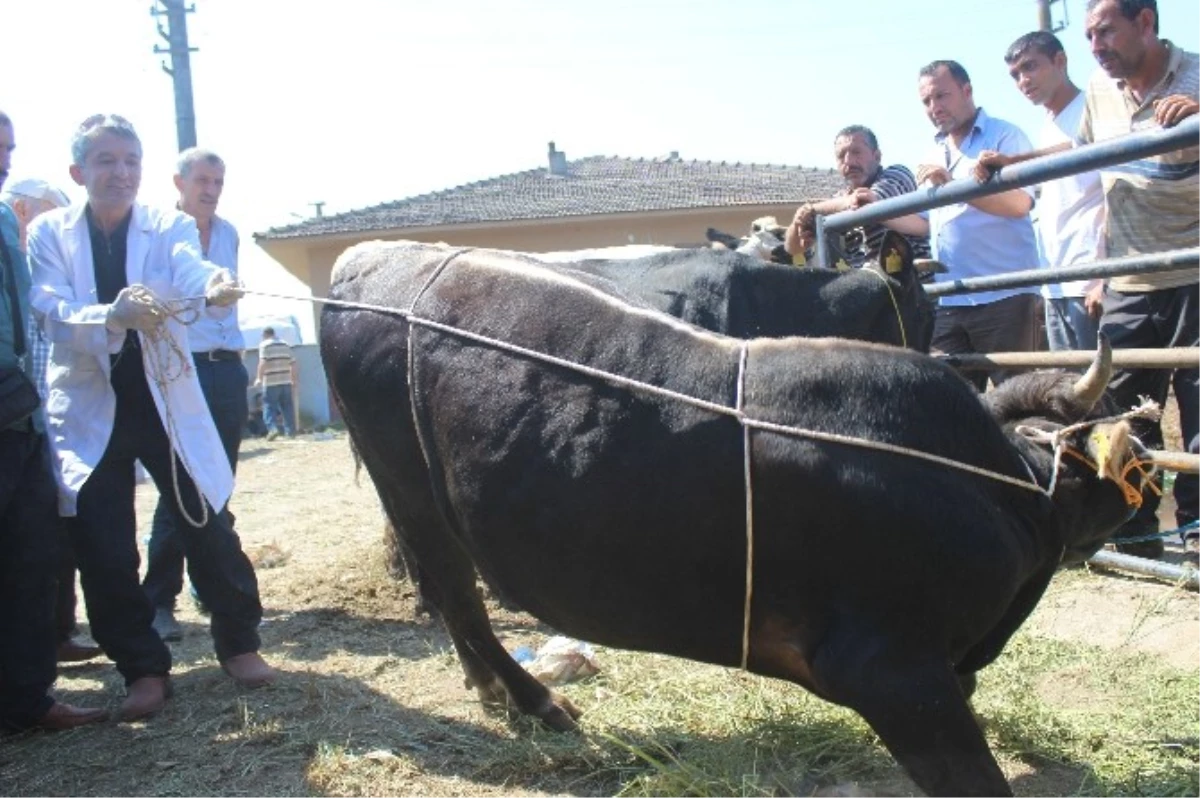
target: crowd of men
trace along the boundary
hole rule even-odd
[[[186,567],[198,598],[211,614],[211,632],[220,667],[247,688],[270,684],[276,674],[258,653],[262,611],[254,569],[239,545],[229,504],[247,406],[248,380],[234,305],[243,293],[237,278],[238,231],[216,213],[226,166],[214,152],[192,149],[181,154],[175,176],[179,206],[163,210],[137,202],[142,170],[142,145],[130,121],[113,114],[86,118],[73,135],[69,173],[88,198],[76,204],[45,183],[22,181],[0,206],[0,408],[0,446],[0,728],[67,729],[103,720],[104,710],[65,705],[50,693],[58,662],[107,655],[128,686],[118,713],[123,722],[146,718],[160,711],[172,693],[170,641],[181,634],[172,613]],[[787,231],[786,249],[797,256],[813,244],[814,218],[963,178],[988,179],[997,168],[1049,152],[1102,140],[1154,125],[1171,126],[1198,111],[1198,58],[1161,37],[1154,0],[1089,0],[1085,29],[1099,68],[1082,91],[1069,79],[1063,46],[1050,32],[1031,32],[1000,55],[1020,92],[1047,112],[1037,151],[1019,127],[983,112],[964,66],[954,61],[934,60],[917,74],[918,97],[936,131],[932,155],[914,171],[884,162],[873,131],[856,124],[838,132],[833,149],[847,188],[835,197],[799,208]],[[867,226],[853,266],[876,257],[887,227],[908,236],[918,257],[932,256],[949,269],[936,279],[953,280],[1045,265],[1059,267],[1110,257],[1194,247],[1198,242],[1197,147],[1042,185],[1035,232],[1033,189],[1017,189]],[[1197,347],[1197,273],[1188,270],[1047,287],[1001,290],[940,299],[933,348],[945,354],[1039,349],[1043,325],[1052,348],[1091,349],[1101,329],[1116,347]],[[1119,402],[1132,407],[1143,394],[1163,403],[1173,384],[1188,451],[1200,453],[1200,390],[1196,369],[1123,371],[1111,384]],[[290,388],[297,374],[289,351],[267,335],[258,371],[273,434],[295,434]],[[159,489],[144,581],[140,580],[134,500],[139,462]],[[1182,528],[1197,520],[1197,478],[1181,475],[1176,482],[1177,520]],[[74,569],[78,569],[96,648],[75,641]],[[6,180],[15,143],[13,120],[0,111],[0,188]],[[1157,501],[1149,497],[1122,535],[1158,532]],[[1145,444],[1162,444],[1161,430],[1154,421],[1141,430]],[[1154,536],[1137,553],[1161,554],[1162,540]],[[27,409],[25,381],[42,401]],[[983,390],[984,376],[969,377]]]
[[[919,71],[918,95],[936,131],[933,150],[914,173],[902,165],[885,166],[875,133],[860,124],[844,128],[835,136],[834,155],[847,187],[835,197],[798,208],[784,242],[792,256],[803,255],[814,245],[816,215],[836,213],[957,179],[987,180],[1001,167],[1155,126],[1169,127],[1197,113],[1198,57],[1161,38],[1155,0],[1089,0],[1085,28],[1098,67],[1083,90],[1071,82],[1064,47],[1054,34],[1040,30],[1017,38],[1002,59],[1019,92],[1046,112],[1036,149],[1019,127],[988,115],[977,103],[967,70],[956,61],[933,61]],[[916,252],[928,252],[948,269],[933,279],[948,282],[1032,268],[1075,266],[1101,259],[1191,248],[1200,243],[1196,146],[1042,184],[1039,197],[1033,188],[1015,189],[865,226],[860,249],[846,254],[852,267],[874,258],[887,227],[908,236]],[[1101,329],[1115,348],[1197,347],[1198,274],[1192,269],[1150,274],[943,296],[937,309],[932,350],[947,355],[1017,351],[1094,349]],[[1144,395],[1164,406],[1172,386],[1178,404],[1184,444],[1190,453],[1200,453],[1200,389],[1196,367],[1180,369],[1124,369],[1115,376],[1110,388],[1121,406],[1134,407]],[[1155,559],[1165,552],[1157,516],[1159,497],[1152,494],[1117,537],[1119,550]],[[1187,545],[1195,550],[1198,495],[1195,475],[1180,475],[1175,484],[1176,520]],[[1153,449],[1164,443],[1159,421],[1137,422],[1140,439]],[[1010,371],[962,373],[980,390],[1009,378]]]

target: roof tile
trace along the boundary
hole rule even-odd
[[[552,174],[548,168],[533,169],[353,211],[315,218],[255,234],[255,238],[273,240],[353,233],[381,232],[407,228],[605,214],[799,202],[831,196],[844,186],[837,172],[794,166],[686,161],[675,157],[651,160],[601,156],[594,156],[567,162],[567,175]]]

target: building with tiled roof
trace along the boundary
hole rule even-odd
[[[538,252],[594,248],[629,244],[704,245],[708,226],[738,235],[747,233],[751,220],[769,214],[786,223],[801,202],[829,197],[844,185],[835,171],[792,166],[685,160],[673,152],[665,158],[648,159],[596,156],[570,161],[551,142],[546,166],[344,213],[320,217],[254,234],[257,243],[320,296],[327,294],[333,261],[349,246],[369,239],[441,241],[454,245]]]

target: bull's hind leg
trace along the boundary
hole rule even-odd
[[[478,587],[473,563],[451,534],[445,531],[442,519],[431,512],[422,520],[413,517],[414,502],[410,496],[404,505],[409,512],[403,513],[389,500],[383,500],[394,530],[402,536],[416,562],[422,596],[438,611],[451,637],[465,674],[467,686],[475,688],[484,704],[513,707],[521,713],[536,717],[555,730],[566,731],[576,729],[574,720],[580,713],[568,700],[552,692],[516,663],[495,637]]]

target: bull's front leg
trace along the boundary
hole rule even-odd
[[[860,637],[841,645],[827,638],[813,662],[813,675],[824,697],[858,711],[878,734],[886,747],[922,790],[930,795],[1012,795],[1011,790],[974,718],[963,689],[948,660],[931,652],[915,651],[901,646],[877,645],[877,641]]]

